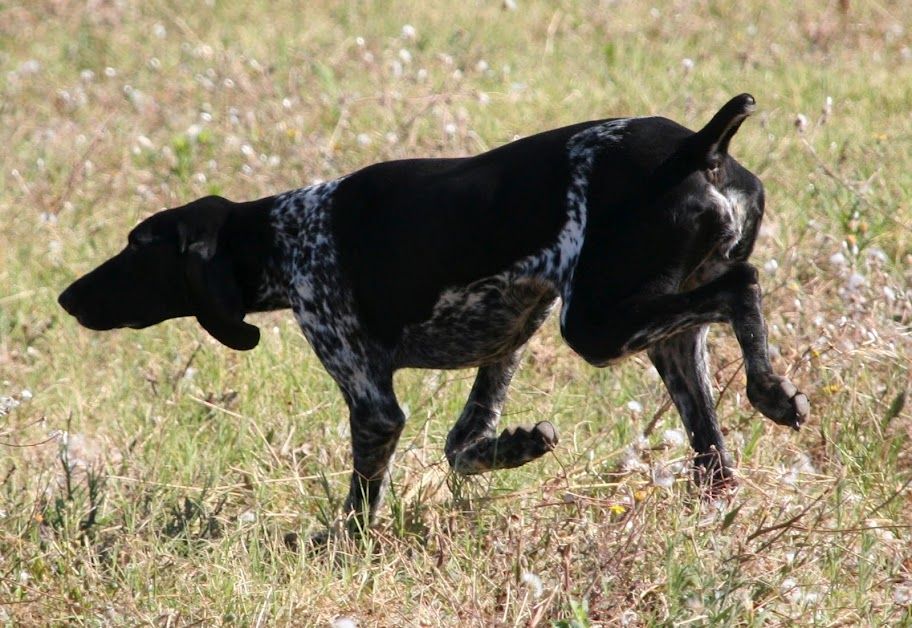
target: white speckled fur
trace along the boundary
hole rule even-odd
[[[728,258],[731,252],[742,237],[743,228],[746,215],[746,207],[747,201],[739,191],[729,188],[720,191],[714,186],[710,185],[709,193],[711,198],[716,204],[726,226],[723,237],[720,242],[720,251],[724,257]]]
[[[329,371],[351,395],[371,397],[379,393],[371,387],[371,364],[381,360],[381,371],[387,367],[413,366],[452,368],[499,361],[523,345],[545,319],[557,297],[570,301],[573,273],[585,239],[589,178],[596,157],[607,145],[622,141],[628,119],[618,119],[599,124],[574,135],[567,144],[572,179],[567,191],[567,220],[551,245],[519,261],[505,271],[464,286],[447,288],[441,293],[429,319],[405,328],[398,348],[391,354],[372,343],[359,324],[351,294],[341,289],[337,252],[328,226],[333,194],[342,179],[306,187],[280,196],[273,211],[273,223],[280,236],[291,284],[288,296],[300,327]]]

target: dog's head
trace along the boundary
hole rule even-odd
[[[675,123],[666,121],[678,129],[671,129],[666,125],[659,127],[662,132],[672,133],[665,143],[670,152],[666,153],[661,163],[657,165],[648,183],[648,187],[656,192],[670,189],[684,181],[694,172],[703,172],[710,183],[716,184],[719,178],[724,178],[724,173],[719,171],[731,163],[728,152],[730,142],[742,124],[754,111],[756,107],[755,99],[750,94],[741,94],[728,101],[712,118],[706,125],[696,132],[691,132]],[[654,137],[640,139],[642,143],[649,146],[658,146],[662,144]],[[657,149],[652,156],[658,156],[663,152]]]
[[[231,218],[234,204],[220,197],[205,197],[184,206],[163,211],[148,218],[130,232],[127,245],[122,251],[70,285],[58,298],[60,305],[86,327],[97,331],[127,327],[139,329],[176,317],[195,316],[202,327],[221,343],[233,349],[248,351],[259,343],[259,328],[242,321],[246,313],[231,254],[221,236]]]
[[[742,124],[756,109],[755,99],[750,94],[741,94],[731,99],[698,131],[692,132],[674,123],[657,125],[657,128],[668,131],[669,139],[664,142],[664,154],[644,179],[643,196],[658,207],[669,208],[681,215],[710,217],[712,223],[723,221],[721,234],[710,230],[701,233],[726,240],[717,243],[727,258],[734,259],[746,259],[750,254],[764,210],[764,193],[761,181],[729,155],[729,144]],[[652,155],[662,155],[663,151],[655,151]]]

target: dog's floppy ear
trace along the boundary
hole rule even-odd
[[[734,97],[723,106],[703,128],[688,139],[687,144],[688,151],[692,157],[702,161],[701,167],[711,170],[718,166],[727,153],[730,140],[735,134],[744,120],[753,113],[756,107],[756,102],[752,95],[746,93]]]
[[[222,344],[236,350],[250,350],[257,346],[260,336],[259,328],[242,321],[245,314],[241,293],[228,255],[219,249],[219,235],[227,214],[223,211],[207,211],[207,207],[198,213],[194,213],[178,223],[179,250],[183,258],[186,279],[197,320],[204,329]]]

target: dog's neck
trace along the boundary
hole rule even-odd
[[[271,219],[271,213],[275,205],[276,197],[268,197],[259,200],[235,204],[220,234],[219,245],[229,252],[237,282],[240,288],[246,312],[259,312],[288,308],[286,272],[281,262],[281,254],[275,229]]]

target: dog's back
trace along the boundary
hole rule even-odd
[[[502,272],[517,260],[537,252],[554,240],[566,220],[566,191],[570,178],[567,143],[573,135],[599,122],[589,122],[530,136],[472,158],[420,159],[379,163],[354,173],[341,182],[333,197],[332,228],[340,247],[340,264],[350,281],[364,321],[378,336],[394,342],[405,325],[427,320],[443,288],[463,285]]]

